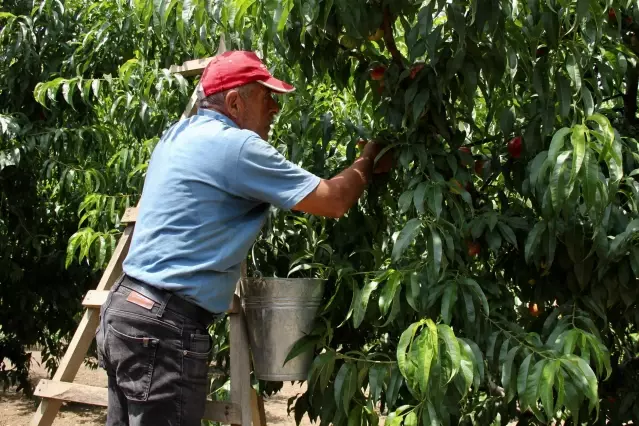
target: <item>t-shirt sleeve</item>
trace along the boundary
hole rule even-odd
[[[258,137],[249,137],[243,144],[239,152],[234,183],[237,191],[243,197],[256,199],[273,205],[279,208],[288,210],[292,208],[314,190],[320,182],[320,178],[289,161],[272,146]]]

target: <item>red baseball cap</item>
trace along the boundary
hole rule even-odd
[[[266,67],[254,52],[246,51],[228,51],[214,57],[205,68],[200,81],[201,88],[204,96],[208,96],[220,92],[241,86],[253,82],[257,82],[278,93],[288,93],[295,90],[294,86],[273,77]]]

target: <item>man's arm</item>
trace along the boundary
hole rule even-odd
[[[386,163],[374,169],[374,160],[381,150],[381,146],[374,143],[369,143],[364,146],[363,153],[353,164],[334,177],[328,180],[322,179],[317,187],[308,195],[293,207],[293,209],[315,215],[336,218],[340,218],[355,204],[362,194],[370,180],[371,175],[375,172],[385,172],[389,170],[391,158],[387,154],[379,163]]]

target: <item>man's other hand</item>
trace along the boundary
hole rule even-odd
[[[380,153],[385,147],[382,145],[373,141],[367,141],[363,139],[358,139],[358,145],[362,150],[362,157],[368,157],[374,161]],[[392,150],[387,150],[375,165],[373,173],[378,174],[388,173],[394,165],[394,159]]]

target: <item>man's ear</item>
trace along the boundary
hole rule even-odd
[[[241,116],[242,112],[243,112],[244,106],[243,102],[237,90],[230,90],[227,94],[225,98],[225,107],[228,112],[231,116],[231,118],[235,119]]]

